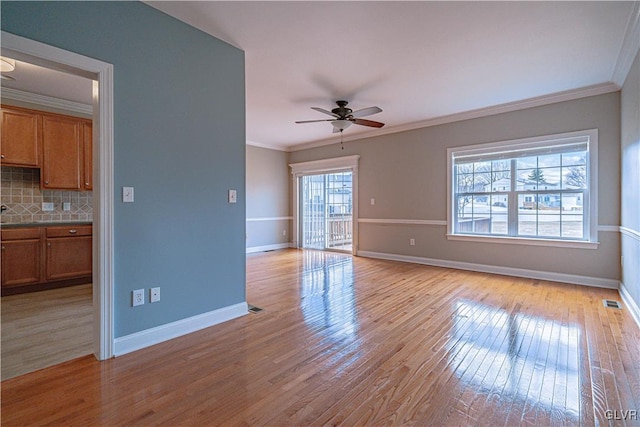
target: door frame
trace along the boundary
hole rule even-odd
[[[352,255],[357,255],[358,246],[358,171],[359,155],[341,157],[290,164],[293,182],[292,189],[293,236],[292,247],[301,248],[302,243],[300,227],[301,204],[300,195],[300,177],[308,175],[324,174],[348,171],[352,171],[352,201],[353,205],[352,232]]]
[[[94,355],[99,361],[113,357],[114,339],[114,164],[113,149],[114,143],[113,90],[113,66],[114,65],[3,31],[0,38],[2,55],[48,68],[73,74],[93,80],[93,141],[93,175],[94,179],[93,196],[93,302],[94,313],[93,342]]]

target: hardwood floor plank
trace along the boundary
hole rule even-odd
[[[329,425],[580,425],[607,424],[605,409],[637,409],[640,392],[640,332],[627,311],[603,308],[601,298],[618,298],[614,291],[579,286],[310,251],[286,250],[247,256],[247,301],[265,310],[100,363],[89,356],[1,382],[2,425]],[[615,425],[634,425],[628,419]]]
[[[17,295],[2,297],[1,308],[2,333],[1,338],[1,355],[2,359],[1,376],[3,380],[93,353],[93,313],[91,284],[76,286]]]

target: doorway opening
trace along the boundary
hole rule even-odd
[[[353,173],[349,171],[320,174],[302,176],[300,188],[302,205],[301,209],[302,243],[303,248],[326,250],[346,251],[351,252],[353,240]]]
[[[0,378],[4,380],[93,353],[93,321],[94,317],[91,276],[92,268],[92,154],[93,79],[2,56],[13,63],[9,81],[3,73],[2,97],[3,138],[19,135],[21,129],[33,129],[32,125],[40,120],[42,136],[38,143],[33,144],[33,138],[14,137],[18,147],[37,147],[43,151],[32,157],[39,167],[19,156],[8,160],[3,155],[2,174],[2,189],[0,200],[5,208],[2,218],[3,226],[15,232],[29,233],[32,240],[3,241],[3,275],[1,308],[3,332],[0,356],[2,360]],[[45,174],[45,168],[55,164],[57,173]],[[15,117],[20,117],[26,125],[15,125]],[[67,230],[73,237],[53,238],[54,234],[66,236]],[[12,128],[6,129],[6,124],[13,124]],[[49,205],[47,209],[40,209],[45,204]],[[41,249],[46,242],[46,250]]]
[[[358,244],[358,155],[349,156],[290,164],[293,177],[292,207],[293,215],[293,243],[295,247],[313,249],[347,252],[357,256]]]
[[[105,62],[2,31],[1,55],[22,61],[87,78],[93,80],[92,91],[93,130],[92,164],[93,174],[93,272],[92,276],[93,318],[93,353],[97,359],[104,360],[113,356],[114,335],[113,324],[114,304],[113,300],[114,284],[114,258],[113,217],[114,209],[113,162],[114,129],[113,106],[113,65]]]

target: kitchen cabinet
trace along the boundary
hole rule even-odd
[[[26,228],[22,229],[1,230],[1,267],[2,271],[1,276],[2,287],[37,283],[42,281],[42,249],[41,230],[38,228]]]
[[[2,106],[1,131],[2,165],[24,167],[40,168],[41,189],[81,190],[92,190],[92,124],[91,120],[76,117],[14,107]]]
[[[0,145],[1,149],[0,158],[2,165],[35,168],[40,167],[39,124],[40,116],[33,111],[14,108],[8,108],[3,106],[0,111],[1,117],[0,124],[1,128],[0,133],[2,139]]]
[[[81,179],[82,175],[83,161],[82,123],[77,119],[65,116],[51,115],[42,115],[42,133],[43,161],[41,175],[41,187],[47,189],[55,189],[78,190],[82,188]]]
[[[92,269],[92,233],[91,226],[67,227],[46,227],[46,280],[64,279],[91,275]]]
[[[83,156],[84,160],[83,165],[83,189],[91,192],[93,185],[92,187],[93,154],[92,123],[88,122],[83,122],[82,126],[83,132]]]
[[[1,287],[3,296],[91,282],[92,271],[92,226],[88,223],[58,225],[49,223],[31,226],[13,226],[4,227],[1,231],[2,261]]]

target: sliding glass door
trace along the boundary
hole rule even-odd
[[[352,251],[353,227],[353,175],[351,171],[300,176],[301,224],[302,248],[324,249],[345,251]]]

